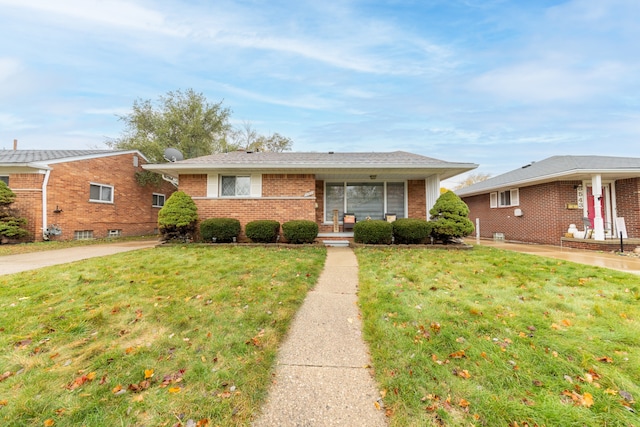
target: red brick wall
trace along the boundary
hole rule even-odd
[[[10,207],[18,211],[20,216],[27,219],[26,229],[30,234],[22,240],[28,241],[32,241],[41,234],[42,223],[41,219],[42,209],[42,183],[44,178],[44,174],[15,174],[9,175],[9,184],[11,189],[16,195],[15,201]]]
[[[192,197],[206,197],[207,193],[207,175],[203,174],[199,174],[195,175],[179,175],[179,190],[184,192]]]
[[[315,180],[315,176],[311,174],[266,174],[262,176],[262,197],[301,197],[305,194],[316,190]]]
[[[617,207],[617,215],[624,218],[628,237],[631,238],[640,238],[640,178],[617,180],[615,184]]]
[[[408,190],[408,218],[414,218],[427,219],[426,204],[426,193],[425,180],[409,180],[407,184]]]
[[[125,154],[52,164],[47,189],[47,225],[54,224],[62,230],[62,235],[52,236],[50,240],[73,240],[75,231],[92,230],[94,238],[108,237],[108,230],[121,230],[121,236],[145,235],[154,233],[157,227],[157,215],[159,208],[152,207],[152,193],[165,194],[167,200],[175,188],[165,180],[157,187],[149,185],[141,187],[135,179],[135,172],[142,171],[143,158],[139,157],[139,166],[133,167],[134,153]],[[42,185],[44,174],[16,174],[9,177],[10,186],[18,196],[15,206],[28,219],[31,240],[42,241]],[[114,186],[114,203],[98,203],[89,201],[90,182]],[[59,213],[54,212],[57,206],[61,210]]]
[[[494,232],[504,233],[506,240],[558,245],[572,222],[582,230],[583,209],[568,209],[566,204],[577,204],[577,193],[574,186],[582,184],[577,181],[562,181],[519,188],[519,206],[495,208],[490,208],[490,198],[489,194],[467,197],[462,199],[470,208],[469,218],[475,224],[476,218],[480,218],[480,235],[484,238],[492,238]],[[522,210],[523,216],[517,217],[513,214],[516,207]]]

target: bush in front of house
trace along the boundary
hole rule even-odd
[[[392,223],[394,240],[395,244],[419,244],[424,243],[430,237],[432,230],[432,224],[424,219],[412,218],[400,218]]]
[[[204,242],[212,242],[215,237],[215,243],[228,243],[233,241],[233,239],[238,237],[241,231],[240,221],[233,218],[210,218],[203,220],[200,224],[200,236]]]
[[[28,231],[23,228],[28,221],[24,218],[18,216],[18,212],[9,206],[15,201],[16,197],[15,193],[6,185],[4,181],[0,181],[0,244],[6,239],[18,239],[28,235]]]
[[[354,232],[354,241],[357,243],[372,244],[389,244],[392,242],[393,230],[392,224],[384,220],[367,220],[365,221],[357,222],[354,226],[353,230]]]
[[[245,229],[245,234],[252,242],[259,243],[275,243],[279,234],[280,224],[278,221],[272,220],[256,220],[246,224]]]
[[[433,229],[432,236],[437,240],[448,243],[460,238],[470,235],[474,229],[473,223],[468,218],[469,211],[468,207],[457,195],[450,191],[447,191],[439,197],[431,210],[429,211]]]
[[[197,207],[191,197],[182,191],[175,191],[166,201],[164,205],[158,213],[158,227],[163,239],[167,241],[176,240],[188,241],[192,239],[195,233],[198,218],[197,211]]]
[[[287,242],[296,244],[313,243],[318,234],[319,230],[318,224],[316,222],[308,220],[293,220],[283,223],[282,226],[283,235]]]

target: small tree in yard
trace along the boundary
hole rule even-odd
[[[26,223],[26,219],[16,216],[16,211],[9,206],[15,201],[16,196],[10,188],[6,185],[4,181],[0,181],[0,244],[3,240],[10,239],[16,239],[27,236],[28,232],[23,227]]]
[[[450,191],[448,191],[439,197],[432,209],[429,211],[433,225],[432,234],[435,239],[447,244],[455,239],[467,236],[473,232],[474,228],[473,224],[468,217],[469,211],[468,207],[457,195]]]
[[[195,231],[198,218],[197,211],[197,207],[191,197],[182,191],[175,191],[169,198],[158,214],[158,226],[164,240],[182,240],[186,241],[192,239]]]

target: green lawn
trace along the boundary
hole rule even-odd
[[[360,299],[366,338],[370,346],[376,378],[384,396],[385,408],[392,426],[640,426],[639,406],[635,401],[640,398],[640,282],[638,276],[561,261],[483,247],[465,251],[417,250],[393,248],[362,248],[356,250],[360,268]]]
[[[0,424],[11,426],[172,426],[178,423],[208,425],[247,425],[266,396],[277,349],[294,314],[311,286],[315,284],[324,263],[325,249],[319,247],[281,248],[186,245],[149,249],[0,277]]]

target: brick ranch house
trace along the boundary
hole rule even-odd
[[[602,156],[554,156],[455,191],[470,208],[469,219],[478,221],[476,233],[481,238],[496,238],[514,241],[567,246],[577,248],[606,250],[619,248],[621,232],[627,251],[640,243],[640,208],[640,158],[629,158]],[[565,236],[571,224],[575,224],[578,231],[572,239]]]
[[[0,177],[17,196],[11,208],[16,208],[22,216],[26,218],[30,241],[83,239],[152,234],[157,232],[157,215],[166,198],[175,190],[174,186],[165,181],[157,188],[139,185],[135,178],[135,173],[143,170],[142,165],[148,162],[139,151],[88,150],[0,150]]]
[[[354,214],[357,221],[383,218],[392,212],[398,218],[428,218],[428,212],[440,194],[440,181],[476,168],[476,164],[448,162],[401,151],[382,153],[350,153],[256,152],[237,151],[217,154],[170,163],[144,165],[145,169],[168,175],[179,180],[179,188],[194,199],[201,220],[213,217],[238,218],[243,228],[250,221],[262,219],[276,220],[282,223],[291,220],[310,220],[318,223],[321,237],[352,237],[349,228],[345,232],[343,220],[345,212]],[[337,220],[334,225],[334,212]]]

